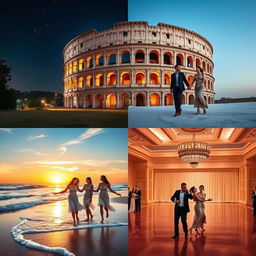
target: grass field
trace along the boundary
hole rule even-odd
[[[0,127],[3,128],[42,128],[47,128],[56,127],[60,128],[73,127],[90,127],[94,128],[103,127],[107,128],[110,127],[120,127],[127,128],[128,124],[128,114],[127,110],[110,110],[106,109],[102,110],[96,109],[54,109],[47,109],[43,110],[27,110],[5,111],[0,111]]]

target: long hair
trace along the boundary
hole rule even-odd
[[[92,184],[92,180],[91,177],[86,177],[86,181],[88,179],[90,184]]]
[[[101,179],[102,178],[104,183],[109,184],[110,184],[110,183],[105,175],[101,175]]]
[[[194,186],[192,187],[191,187],[189,191],[191,192],[189,193],[193,193],[193,192],[195,188],[195,186]]]
[[[79,180],[77,177],[74,177],[70,182],[68,185],[68,186],[73,185],[75,180],[77,180],[78,181],[77,184],[79,183]]]
[[[204,77],[204,70],[199,66],[196,67],[199,68],[199,69],[202,74],[203,79]]]

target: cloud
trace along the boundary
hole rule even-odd
[[[32,141],[30,140],[35,140],[44,138],[49,137],[45,134],[39,134],[41,135],[33,136],[28,137],[28,141],[29,140]]]
[[[11,128],[0,128],[0,131],[6,132],[10,134],[11,134],[12,130]]]
[[[63,155],[67,152],[67,148],[70,146],[80,144],[84,142],[86,140],[92,137],[100,134],[104,132],[105,131],[101,128],[91,128],[87,130],[77,138],[72,140],[70,140],[60,145],[58,149],[61,153],[61,155]]]
[[[21,149],[17,150],[18,152],[25,153],[32,153],[38,156],[47,156],[47,154],[44,154],[34,149],[28,148],[24,149]]]
[[[56,166],[50,166],[50,168],[55,169],[62,170],[63,171],[74,172],[80,169],[78,168],[80,167],[73,166],[75,167],[70,167]]]

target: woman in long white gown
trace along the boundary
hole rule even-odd
[[[212,199],[204,199],[206,198],[206,194],[202,191],[204,191],[204,186],[202,185],[198,188],[200,188],[200,192],[198,193],[196,187],[192,187],[190,190],[190,191],[193,195],[193,200],[196,202],[194,207],[195,213],[193,223],[190,229],[189,230],[191,235],[194,228],[198,235],[199,232],[204,230],[204,224],[206,223],[206,219],[205,208],[204,202],[208,201],[212,201]]]
[[[135,210],[135,204],[136,194],[132,192],[134,192],[134,188],[132,191],[131,198],[130,206],[129,211],[130,212],[134,212]]]

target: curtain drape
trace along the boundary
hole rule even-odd
[[[154,201],[163,202],[170,201],[170,198],[177,189],[180,189],[180,184],[183,182],[187,183],[188,187],[189,188],[193,186],[199,187],[199,185],[204,185],[206,194],[208,198],[212,198],[214,202],[239,202],[239,185],[238,172],[234,171],[232,172],[228,171],[204,172],[197,171],[189,172],[180,172],[166,171],[162,172],[157,170],[154,175]]]

